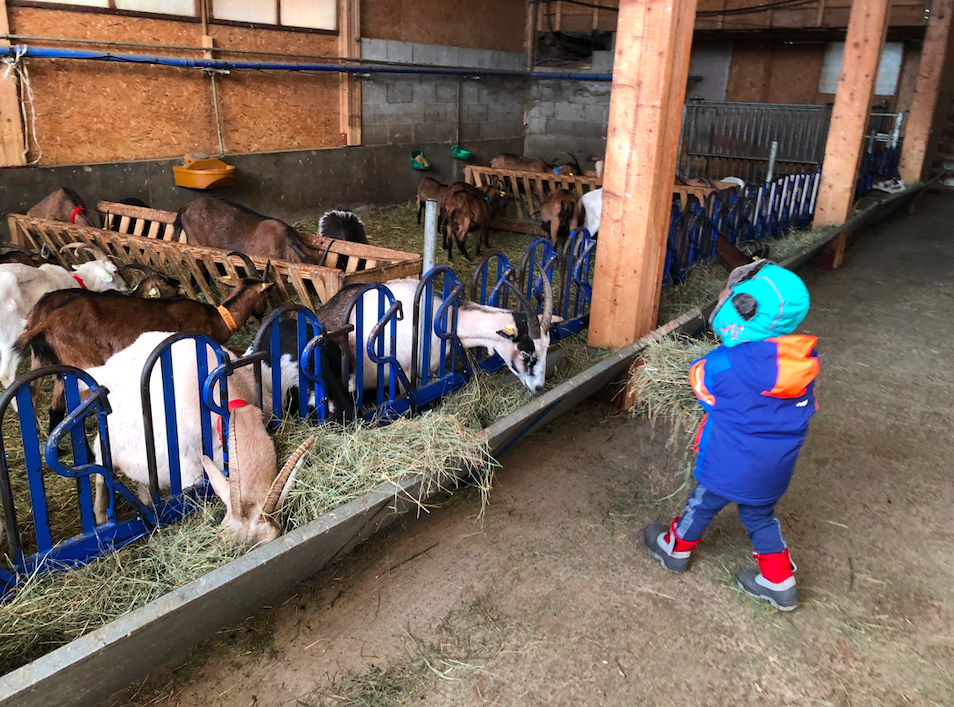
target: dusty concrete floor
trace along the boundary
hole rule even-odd
[[[737,592],[731,574],[751,562],[747,540],[731,508],[715,520],[685,576],[670,576],[648,558],[638,538],[646,522],[676,513],[687,491],[680,491],[679,465],[664,451],[666,434],[592,403],[579,407],[505,456],[483,527],[474,524],[479,505],[474,494],[459,495],[422,518],[402,522],[300,588],[287,601],[206,642],[182,665],[152,675],[138,690],[115,697],[110,704],[211,705],[427,704],[432,705],[953,705],[954,701],[954,480],[949,470],[954,450],[954,358],[950,353],[954,321],[954,198],[929,195],[916,215],[897,219],[855,239],[845,268],[834,272],[804,270],[814,303],[802,330],[819,336],[823,367],[817,390],[820,403],[790,491],[779,505],[779,516],[798,568],[801,607],[792,614],[777,613]]]

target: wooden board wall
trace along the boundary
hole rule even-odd
[[[42,149],[41,165],[105,162],[171,157],[193,151],[218,153],[210,83],[198,70],[67,60],[33,60],[28,63],[36,105],[36,134]],[[337,77],[332,75],[234,72],[217,80],[226,152],[247,152],[328,147],[340,144]],[[200,23],[19,7],[10,7],[12,34],[196,46],[202,45]],[[258,49],[336,56],[338,39],[332,35],[209,25],[220,58],[240,58],[227,48]],[[160,50],[119,49],[129,53],[162,54]]]
[[[363,2],[361,8],[361,36],[369,38],[515,52],[525,51],[525,28],[527,9],[525,0],[470,0],[463,2],[456,0],[375,0]]]
[[[818,92],[827,43],[790,44],[778,41],[733,41],[732,57],[725,101],[813,104],[825,104],[834,102],[834,94]],[[920,59],[920,42],[905,42],[904,52],[898,86],[894,96],[875,96],[874,103],[886,98],[889,110],[897,112],[905,111],[910,107]]]

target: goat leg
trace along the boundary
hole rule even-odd
[[[107,509],[108,503],[105,480],[103,476],[99,474],[95,474],[95,487],[94,510],[95,521],[97,525],[105,524],[108,520]]]

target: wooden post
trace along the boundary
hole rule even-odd
[[[25,138],[18,87],[18,78],[15,71],[7,71],[5,67],[0,67],[0,167],[26,165],[26,155],[24,154]],[[10,34],[6,0],[0,0],[0,34]],[[7,40],[0,40],[0,46],[8,47],[11,43]]]
[[[343,145],[361,145],[362,139],[361,80],[351,74],[340,74],[339,101],[339,122]],[[339,0],[338,6],[339,54],[342,58],[360,59],[360,0]]]
[[[604,179],[600,242],[597,252],[589,333],[589,345],[617,349],[655,329],[669,218],[696,5],[696,0],[620,0]]]
[[[927,153],[939,100],[942,93],[942,79],[951,50],[951,19],[954,14],[954,0],[934,0],[923,46],[919,71],[911,106],[905,128],[905,134],[899,166],[902,179],[909,183],[919,181],[925,177]],[[946,116],[946,110],[941,119],[941,126]]]
[[[854,0],[851,7],[844,52],[830,124],[814,221],[814,227],[843,224],[850,216],[854,199],[855,186],[870,114],[870,108],[886,32],[890,0]]]

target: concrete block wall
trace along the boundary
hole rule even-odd
[[[509,151],[521,152],[524,134],[524,107],[528,88],[522,79],[456,77],[428,75],[373,74],[362,83],[362,141],[365,146],[388,145],[407,145],[409,160],[411,150],[441,142],[448,146],[424,154],[433,163],[440,162],[445,172],[450,169],[453,179],[459,179],[464,164],[450,157],[450,145],[457,143],[474,152],[471,162],[485,163],[495,156],[502,140],[510,144]],[[362,38],[361,43],[363,60],[518,71],[525,69],[525,56],[519,53]]]
[[[568,151],[574,151],[585,169],[593,166],[585,160],[592,155],[603,155],[605,151],[611,86],[611,82],[554,80],[542,79],[532,83],[528,90],[526,121],[525,155],[562,163],[569,160]],[[605,75],[612,73],[613,51],[595,51],[590,69],[575,72]]]

